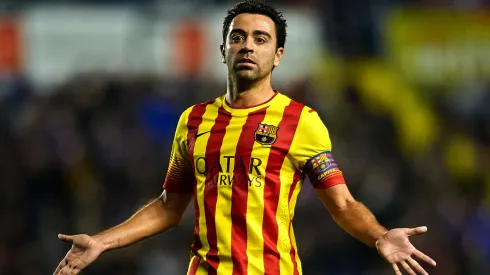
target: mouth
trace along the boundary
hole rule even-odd
[[[255,64],[255,63],[252,59],[246,58],[242,58],[238,60],[238,64]]]

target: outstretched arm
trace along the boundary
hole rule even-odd
[[[426,227],[409,228],[401,228],[389,230],[379,224],[373,214],[361,203],[355,200],[349,191],[342,173],[331,152],[332,147],[328,131],[316,112],[309,108],[304,108],[296,131],[295,138],[290,150],[297,169],[307,175],[316,192],[334,219],[346,232],[368,245],[376,248],[381,256],[391,264],[396,274],[401,275],[398,264],[402,265],[409,274],[417,274],[411,269],[410,265],[421,274],[427,274],[423,268],[411,257],[414,256],[435,266],[434,261],[415,248],[409,241],[409,237],[418,234],[424,233],[427,229]]]
[[[72,247],[56,269],[55,274],[77,274],[91,263],[97,259],[102,252],[123,247],[130,245],[157,234],[165,231],[177,225],[180,221],[193,196],[194,186],[194,170],[189,162],[187,148],[187,127],[186,123],[191,107],[181,115],[178,123],[173,143],[167,175],[164,183],[162,195],[145,206],[138,211],[126,221],[110,229],[93,236],[89,236],[84,234],[69,236],[61,234],[57,236],[60,240],[72,243]]]
[[[355,200],[348,189],[347,185],[343,184],[338,184],[326,189],[316,188],[315,191],[338,225],[351,235],[369,246],[374,247],[377,240],[383,236],[388,230],[377,222],[375,217],[370,210],[365,207],[362,203]]]
[[[194,188],[194,170],[188,158],[189,154],[187,146],[187,128],[186,121],[191,108],[188,108],[181,116],[178,122],[172,147],[168,169],[163,188],[164,190],[161,196],[141,209],[125,222],[113,228],[98,234],[94,236],[94,239],[104,244],[105,251],[126,246],[167,230],[177,225],[180,221],[193,196]]]
[[[412,256],[424,261],[434,266],[437,265],[435,261],[414,247],[409,240],[410,236],[421,234],[427,231],[427,227],[407,228],[400,228],[388,230],[378,223],[372,212],[361,203],[355,200],[345,184],[338,184],[326,189],[316,188],[316,192],[336,222],[340,226],[351,235],[369,246],[376,247],[380,255],[388,262],[392,265],[395,274],[401,275],[398,264],[402,265],[407,272],[412,275],[421,274],[428,274]]]
[[[180,221],[192,198],[192,194],[185,194],[167,193],[164,191],[161,196],[142,208],[126,221],[119,225],[93,236],[94,239],[104,244],[105,251],[119,248],[127,246],[154,235],[165,231],[177,225]]]
[[[121,224],[94,236],[90,236],[85,234],[73,235],[67,235],[59,234],[58,238],[63,241],[72,243],[72,247],[68,252],[64,258],[59,264],[54,273],[56,275],[77,274],[98,258],[102,252],[127,246],[159,233],[163,232],[177,225],[180,221],[192,197],[192,194],[183,194],[167,193],[164,191],[161,196],[142,208],[126,221]]]

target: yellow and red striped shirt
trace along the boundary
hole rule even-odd
[[[193,193],[196,222],[188,274],[265,275],[302,274],[292,224],[297,197],[303,183],[304,175],[308,175],[315,188],[324,188],[345,183],[344,179],[331,154],[331,143],[327,129],[316,112],[282,94],[276,92],[275,96],[263,104],[248,108],[234,108],[227,103],[224,96],[203,104],[192,106],[182,114],[177,127],[164,189],[168,192]]]

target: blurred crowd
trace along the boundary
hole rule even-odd
[[[336,161],[342,169],[354,196],[368,206],[383,224],[390,228],[428,225],[429,233],[413,238],[415,245],[438,262],[438,268],[428,269],[430,274],[490,275],[490,82],[486,78],[463,85],[414,89],[401,81],[387,68],[375,61],[357,62],[360,58],[379,54],[369,15],[354,17],[363,10],[326,0],[329,15],[334,10],[345,12],[326,19],[330,28],[324,31],[337,48],[336,54],[318,57],[324,61],[311,76],[286,84],[281,92],[316,109],[329,129]],[[57,234],[95,233],[124,221],[141,206],[161,193],[176,123],[182,111],[191,105],[225,94],[224,75],[223,82],[191,78],[172,78],[153,75],[92,72],[75,76],[58,85],[39,87],[21,74],[0,79],[0,218],[3,222],[0,232],[0,274],[13,275],[51,274],[70,246],[57,240]],[[391,267],[382,261],[376,252],[346,234],[332,220],[307,181],[299,197],[294,226],[305,275],[377,275],[392,274]],[[107,253],[86,270],[84,274],[152,275],[161,274],[184,274],[187,270],[193,225],[193,209],[189,208],[185,218],[178,228],[131,247]],[[367,7],[369,1],[354,1]],[[288,1],[301,5],[309,1]],[[481,5],[486,1],[471,1]]]

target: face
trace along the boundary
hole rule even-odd
[[[244,13],[236,16],[231,23],[228,31],[226,43],[221,45],[221,50],[223,61],[227,65],[229,73],[234,75],[238,78],[250,81],[261,79],[270,74],[274,66],[278,66],[283,55],[284,48],[276,49],[277,41],[275,23],[268,17],[263,15]]]

